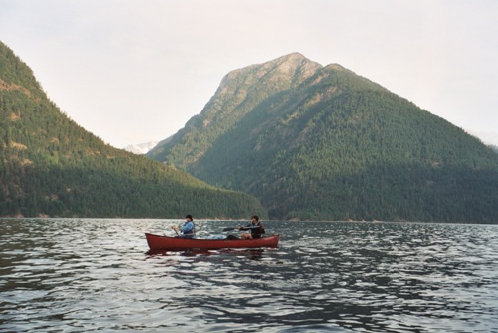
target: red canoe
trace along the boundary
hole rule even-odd
[[[201,249],[210,250],[228,248],[248,248],[271,247],[277,247],[279,239],[279,234],[257,239],[246,240],[240,239],[187,239],[163,236],[146,233],[146,237],[150,250],[175,251],[180,251],[192,249]]]

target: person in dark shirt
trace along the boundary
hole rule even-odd
[[[259,221],[259,217],[255,215],[251,219],[251,223],[247,225],[244,227],[238,227],[238,230],[250,230],[250,233],[245,232],[240,235],[241,240],[242,239],[254,239],[261,238],[262,236],[265,232],[265,228],[263,224]]]

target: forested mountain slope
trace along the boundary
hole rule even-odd
[[[216,188],[193,177],[186,172],[109,146],[77,124],[60,111],[46,96],[31,71],[8,47],[0,42],[0,216],[9,216],[149,217],[180,218],[189,213],[197,217],[246,218],[252,214],[267,215],[257,199],[249,195]]]
[[[192,118],[183,129],[154,148],[148,156],[185,169],[210,184],[248,192],[260,198],[271,218],[335,220],[363,219],[492,223],[498,221],[498,155],[475,138],[443,119],[419,108],[382,87],[338,65],[321,66],[298,54],[292,54],[263,64],[251,66],[231,72],[222,81],[219,88],[200,114]]]

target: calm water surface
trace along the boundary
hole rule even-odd
[[[201,253],[169,253],[149,254],[143,232],[170,233],[170,227],[183,221],[161,220],[34,219],[15,220],[2,219],[0,223],[0,331],[59,331],[74,332],[106,331],[189,332],[251,331],[281,332],[498,332],[498,226],[443,224],[267,222],[267,232],[282,234],[279,249],[216,251]],[[237,222],[199,221],[203,234],[219,234],[224,227],[237,226]]]

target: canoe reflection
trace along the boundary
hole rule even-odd
[[[195,249],[190,249],[185,251],[172,251],[154,250],[150,250],[145,253],[148,257],[167,256],[179,256],[177,255],[188,257],[204,256],[221,255],[225,255],[244,256],[252,260],[261,260],[266,249],[223,249],[217,250]]]

